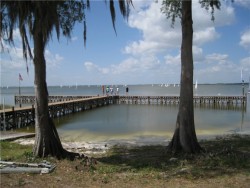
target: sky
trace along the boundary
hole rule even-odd
[[[181,28],[180,21],[176,20],[173,28],[170,21],[166,17],[161,11],[161,0],[156,1],[142,0],[133,0],[134,9],[132,7],[128,21],[121,16],[116,1],[116,26],[117,36],[113,28],[109,10],[109,6],[105,5],[104,1],[91,1],[91,9],[86,12],[87,24],[87,44],[84,48],[83,33],[83,23],[75,25],[70,40],[61,36],[58,42],[55,33],[46,48],[45,54],[47,70],[47,83],[49,86],[60,85],[80,85],[145,84],[178,84],[180,80],[181,63],[180,58],[181,36]],[[211,16],[210,12],[202,8],[198,2],[198,0],[194,0],[192,5],[193,11],[193,26],[194,30],[193,37],[194,81],[198,80],[198,83],[239,83],[242,79],[246,82],[249,82],[250,72],[250,0],[234,0],[234,4],[229,0],[221,1],[222,5],[220,10],[215,10],[215,22],[211,21]],[[23,79],[21,86],[34,86],[34,67],[32,61],[28,61],[29,72],[27,73],[25,60],[23,59],[21,41],[19,32],[15,29],[14,33],[15,39],[15,47],[10,46],[4,42],[5,50],[1,52],[1,64],[0,68],[1,86],[19,86],[19,72]]]

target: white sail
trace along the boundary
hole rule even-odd
[[[198,84],[196,79],[195,88],[196,90],[198,88]]]
[[[248,92],[250,95],[250,76],[249,79],[249,85]]]

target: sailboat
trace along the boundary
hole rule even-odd
[[[196,90],[198,88],[198,84],[196,79],[195,88]]]
[[[249,79],[249,83],[248,94],[250,94],[250,76]]]

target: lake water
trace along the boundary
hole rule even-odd
[[[55,119],[56,125],[61,138],[67,141],[83,141],[115,142],[158,143],[166,142],[172,137],[175,127],[176,118],[178,111],[178,105],[156,105],[116,104],[73,114]],[[209,107],[199,106],[195,107],[195,125],[198,138],[208,138],[216,135],[220,135],[232,133],[239,133],[250,134],[250,95],[248,95],[247,107],[243,108],[236,106],[230,108],[226,107]],[[163,85],[156,84],[154,85],[129,85],[129,95],[145,95],[152,96],[156,95],[160,96],[179,95],[179,85]],[[227,96],[242,95],[242,84],[215,84],[207,85],[198,85],[198,89],[194,89],[194,95],[225,95]],[[51,95],[101,95],[102,91],[101,86],[70,86],[58,87],[48,87],[49,93]],[[14,95],[19,93],[17,87],[1,88],[1,101],[5,100],[5,104],[14,105]],[[20,89],[22,95],[34,95],[34,87],[24,87]],[[125,95],[125,86],[115,86],[113,88],[119,87],[119,95]],[[245,93],[248,89],[248,84],[245,84]]]

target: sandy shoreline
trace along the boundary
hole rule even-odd
[[[87,154],[102,154],[104,153],[114,146],[122,146],[131,147],[136,146],[155,145],[167,145],[169,142],[169,140],[161,141],[149,141],[145,142],[133,140],[118,140],[98,141],[89,142],[85,141],[63,141],[62,139],[62,144],[64,148],[70,151]],[[20,138],[13,141],[15,142],[24,145],[33,145],[35,139],[33,138]]]
[[[121,139],[117,140],[97,141],[66,141],[62,139],[62,143],[63,147],[69,151],[71,151],[83,154],[103,154],[107,152],[108,150],[114,146],[121,146],[130,147],[141,146],[158,145],[167,146],[170,140],[171,139],[165,139],[161,137],[147,137],[149,138],[139,139]],[[229,134],[208,136],[198,136],[198,140],[200,141],[207,140],[213,140],[217,138],[224,138],[229,137],[233,135],[240,135],[238,136],[250,135],[250,133],[248,132],[243,132],[239,134],[232,134],[234,133]],[[13,141],[15,142],[24,145],[33,145],[34,143],[35,138],[20,138]]]

